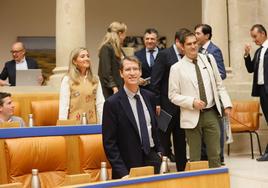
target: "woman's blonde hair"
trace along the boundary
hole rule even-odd
[[[121,58],[122,57],[122,53],[121,48],[119,35],[120,31],[122,33],[126,32],[127,28],[126,24],[122,22],[112,22],[108,28],[106,33],[100,46],[99,51],[102,47],[102,46],[108,43],[111,44],[114,50],[115,54],[117,58]]]
[[[69,64],[69,69],[67,75],[68,75],[70,79],[70,83],[73,83],[79,85],[80,83],[80,76],[81,74],[79,70],[74,63],[77,59],[81,51],[86,50],[87,52],[89,51],[85,48],[83,47],[79,47],[72,50],[72,51],[70,55]],[[87,77],[88,81],[92,82],[94,84],[98,82],[98,78],[94,75],[93,74],[91,66],[91,63],[87,71]]]

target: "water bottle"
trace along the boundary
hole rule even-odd
[[[101,162],[100,178],[100,181],[107,181],[108,179],[108,173],[107,169],[106,162]]]
[[[40,180],[38,174],[38,169],[32,169],[32,175],[31,184],[31,188],[41,188]]]
[[[82,114],[81,124],[83,125],[87,125],[87,120],[86,113],[84,111]]]
[[[163,156],[162,158],[162,162],[160,168],[160,174],[164,174],[169,172],[168,163],[167,158],[168,160],[167,156]]]
[[[34,126],[33,119],[33,114],[29,114],[28,116],[29,118],[29,122],[28,123],[29,127],[33,127]]]

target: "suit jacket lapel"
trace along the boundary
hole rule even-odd
[[[142,62],[146,62],[147,63],[143,64],[143,67],[147,69],[148,69],[152,68],[150,67],[149,66],[146,55],[146,49],[145,47],[142,53],[143,55],[142,56],[142,60],[143,58]]]
[[[170,48],[170,55],[172,64],[173,64],[179,61],[176,53],[173,47],[173,44]]]
[[[154,115],[155,113],[151,107],[150,103],[150,99],[147,99],[149,98],[145,95],[143,90],[141,88],[140,92],[143,98],[149,112],[152,124],[152,126],[155,125],[156,122],[155,121]]]
[[[136,121],[131,107],[128,99],[127,94],[126,94],[124,89],[122,89],[118,92],[120,92],[120,102],[124,110],[124,111],[129,119],[131,123],[131,124],[136,131],[139,136],[139,133]]]

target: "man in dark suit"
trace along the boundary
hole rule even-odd
[[[136,52],[135,51],[135,56],[141,61],[142,65],[142,74],[140,82],[141,87],[145,89],[149,89],[150,87],[150,82],[152,67],[154,64],[154,62],[159,50],[157,46],[158,40],[158,32],[156,29],[152,28],[149,28],[145,30],[143,41],[144,39],[144,42],[145,48],[142,49]]]
[[[168,95],[168,87],[169,75],[170,67],[174,64],[180,60],[183,55],[181,49],[179,39],[184,32],[189,32],[189,29],[180,29],[175,35],[175,42],[170,48],[162,50],[158,54],[156,58],[155,65],[153,66],[151,80],[151,89],[155,92],[157,105],[156,108],[157,115],[159,115],[162,108],[164,110],[172,116],[172,118],[166,132],[159,130],[159,135],[161,144],[164,149],[164,155],[165,155],[172,159],[171,143],[170,138],[171,140],[171,132],[173,135],[173,143],[174,147],[175,157],[176,166],[178,171],[184,171],[186,162],[187,161],[186,156],[186,152],[185,131],[180,128],[180,112],[179,107],[170,102]]]
[[[12,45],[11,53],[13,58],[13,60],[6,62],[4,67],[0,75],[0,85],[3,86],[7,85],[14,86],[16,85],[16,70],[39,69],[37,64],[36,61],[30,58],[25,57],[25,55],[26,51],[23,43],[21,42],[17,42]],[[39,79],[38,77],[39,82],[42,82],[42,76],[40,75]],[[9,83],[8,84],[5,80],[8,78]]]
[[[226,72],[223,58],[222,53],[219,47],[218,47],[211,41],[212,35],[212,29],[210,25],[206,24],[199,24],[195,26],[195,36],[196,36],[199,47],[199,52],[206,55],[207,54],[211,54],[215,58],[220,75],[223,81],[226,77]],[[222,121],[220,124],[220,138],[221,154],[220,152],[221,162],[223,166],[224,164],[224,126]],[[203,160],[207,160],[208,158],[207,159],[206,149],[203,141],[202,151],[202,155],[201,159]]]
[[[256,45],[260,46],[257,50],[254,55],[254,57],[251,61],[250,52],[251,47],[248,43],[245,47],[244,59],[247,70],[249,73],[253,73],[253,79],[252,96],[259,97],[260,97],[260,101],[262,109],[266,121],[268,124],[268,51],[268,47],[267,32],[263,25],[259,24],[254,24],[256,25],[253,25],[250,31],[251,36]],[[258,161],[268,161],[268,144],[266,147],[265,153],[261,157],[256,160]]]
[[[103,134],[103,144],[106,155],[112,167],[112,179],[127,178],[131,167],[154,166],[155,168],[155,173],[159,173],[161,162],[161,148],[157,136],[157,128],[155,114],[154,95],[149,90],[139,89],[139,81],[141,74],[141,65],[139,61],[136,57],[125,57],[120,66],[120,74],[124,81],[124,87],[117,93],[108,98],[104,103],[102,132]]]

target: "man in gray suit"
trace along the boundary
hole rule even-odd
[[[180,42],[185,53],[185,56],[178,62],[173,65],[170,70],[169,85],[169,98],[171,102],[180,107],[181,111],[180,120],[180,125],[185,131],[190,150],[190,161],[199,161],[201,158],[201,144],[203,138],[207,148],[208,159],[210,168],[219,167],[221,166],[220,157],[220,139],[219,120],[218,115],[222,115],[221,108],[221,101],[224,107],[224,111],[225,115],[229,116],[232,105],[229,96],[222,83],[215,60],[212,55],[210,57],[211,61],[210,64],[206,56],[202,54],[198,54],[197,40],[194,34],[195,33],[187,32],[180,37]]]

